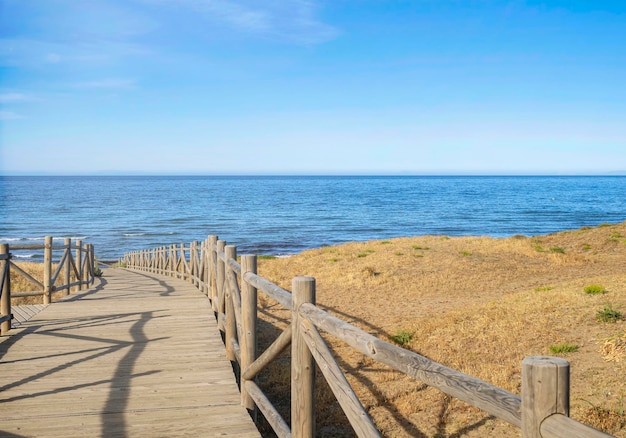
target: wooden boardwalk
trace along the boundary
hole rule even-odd
[[[207,298],[190,285],[180,280],[117,269],[106,269],[101,283],[88,291],[52,304],[0,340],[0,437],[164,437],[187,436],[200,437],[221,436],[258,437],[259,433],[245,409],[240,406],[240,396]]]

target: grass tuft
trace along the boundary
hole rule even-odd
[[[402,330],[394,334],[389,336],[389,339],[396,344],[402,347],[408,346],[412,340],[414,336],[414,333],[406,330]]]
[[[549,347],[552,354],[565,354],[575,352],[580,348],[576,345],[574,344],[564,343],[560,343],[562,344],[552,345]]]
[[[603,294],[607,293],[607,291],[605,287],[601,285],[597,284],[593,284],[584,287],[584,292],[587,294],[592,295]]]
[[[618,311],[613,309],[611,304],[607,304],[602,310],[597,311],[596,315],[596,319],[600,322],[611,323],[615,323],[620,320],[624,319],[623,315]]]

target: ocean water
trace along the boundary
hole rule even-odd
[[[45,235],[76,238],[95,245],[97,256],[103,260],[116,260],[128,251],[201,240],[212,234],[238,246],[238,253],[287,255],[311,248],[347,242],[421,235],[486,235],[500,237],[516,234],[535,235],[626,220],[626,177],[622,176],[389,176],[210,176],[154,176],[8,177],[0,177],[0,242],[12,244],[41,243]],[[17,257],[36,260],[42,256],[40,251],[25,250],[14,253]]]

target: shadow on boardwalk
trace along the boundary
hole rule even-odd
[[[163,279],[116,269],[107,269],[102,283],[93,289],[74,297],[55,303],[0,341],[0,436],[225,436],[259,436],[244,408],[239,405],[239,394],[207,299],[186,283],[173,279]]]

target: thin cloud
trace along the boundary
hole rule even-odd
[[[104,79],[78,83],[74,85],[78,88],[95,89],[124,90],[131,90],[136,88],[136,81],[131,79],[115,78],[106,78]]]
[[[22,119],[25,118],[21,115],[17,113],[10,111],[0,111],[0,120],[13,120]]]
[[[32,97],[22,93],[13,92],[10,92],[6,93],[0,94],[0,103],[11,103],[24,102],[33,100]]]
[[[252,0],[143,0],[152,3],[169,4],[179,8],[190,8],[202,14],[204,19],[223,23],[237,31],[287,42],[298,44],[318,44],[334,39],[339,33],[338,29],[321,21],[318,15],[319,6],[316,1],[304,0],[262,1]]]

